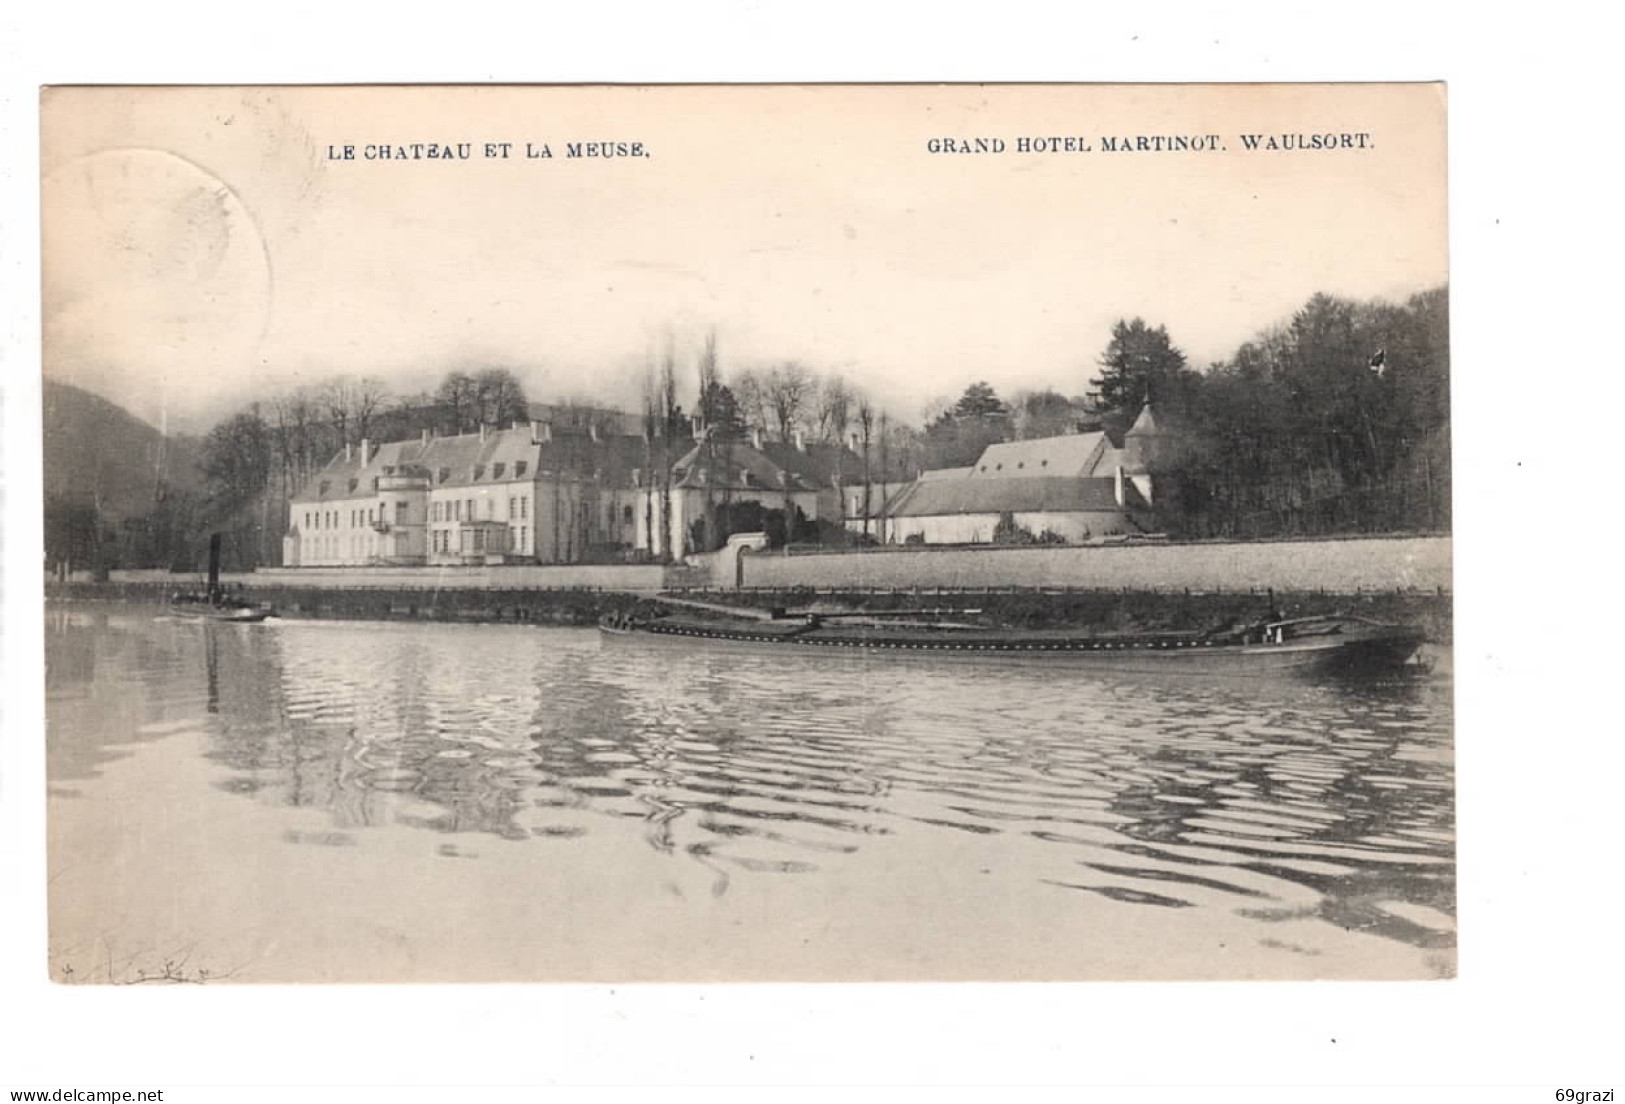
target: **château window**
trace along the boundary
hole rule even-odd
[[[319,484],[319,494],[324,496],[329,492],[331,484],[329,480],[322,480]]]
[[[484,477],[485,469],[484,465],[476,465],[473,470],[473,479],[476,481]]]
[[[523,477],[526,473],[528,465],[527,461],[521,460],[515,462],[514,471],[515,477]]]
[[[451,469],[443,467],[438,469],[437,476],[437,482],[444,484],[449,478]]]
[[[495,463],[492,469],[492,478],[496,480],[503,479],[506,468],[506,463]]]
[[[348,480],[348,490],[353,492],[359,484],[359,478],[352,478]]]

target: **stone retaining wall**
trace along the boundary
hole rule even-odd
[[[1381,537],[1329,540],[1131,545],[889,549],[859,553],[791,555],[764,553],[744,556],[743,582],[748,587],[907,587],[1068,586],[1084,588],[1167,590],[1234,590],[1250,588],[1354,593],[1358,591],[1450,590],[1452,545],[1450,537]]]

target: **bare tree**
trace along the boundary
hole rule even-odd
[[[336,444],[354,443],[370,436],[375,421],[391,396],[386,384],[375,377],[354,377],[342,374],[318,386],[314,395],[305,399],[320,406],[337,439]]]
[[[670,336],[658,368],[652,365],[646,371],[643,389],[643,423],[646,473],[645,523],[650,555],[669,562],[676,555],[671,538],[673,471],[680,440],[682,415],[676,399],[677,391],[674,346]]]
[[[477,386],[473,376],[464,371],[454,370],[444,377],[435,394],[435,402],[449,414],[450,433],[459,434],[477,425]]]
[[[340,445],[350,442],[351,420],[354,402],[354,384],[349,377],[339,376],[320,386],[318,396]]]
[[[813,379],[806,368],[795,362],[788,362],[769,373],[766,379],[766,398],[781,441],[788,443],[793,439],[794,431],[805,411],[813,390]]]
[[[733,388],[740,410],[748,424],[759,429],[766,429],[770,423],[770,405],[767,399],[768,390],[764,373],[749,369],[739,372],[735,377]]]
[[[883,545],[888,540],[886,509],[887,503],[885,489],[890,476],[889,468],[888,442],[890,426],[889,415],[883,411],[879,417],[880,476],[882,484],[882,491],[879,512],[878,538]]]
[[[862,532],[867,537],[870,533],[870,520],[872,509],[872,480],[871,447],[875,421],[875,409],[866,395],[858,399],[857,416],[861,441],[861,455],[863,475],[862,512]]]
[[[570,563],[582,559],[591,540],[591,518],[599,507],[596,459],[589,434],[583,434],[581,427],[590,425],[591,408],[572,399],[556,405],[556,424],[543,451],[543,463],[553,489],[551,518],[554,561]]]
[[[657,473],[661,448],[661,419],[658,392],[653,365],[648,365],[645,370],[642,399],[642,423],[644,443],[643,499],[644,529],[650,556],[658,555],[659,550],[654,492],[659,484]]]
[[[660,469],[662,491],[660,502],[662,542],[667,560],[679,559],[683,551],[672,539],[671,533],[673,480],[673,465],[680,454],[677,450],[681,439],[681,412],[677,400],[676,363],[673,339],[669,335],[660,368],[659,389],[664,454]]]
[[[854,396],[853,391],[842,376],[837,374],[828,377],[817,387],[816,434],[819,440],[840,443],[844,441],[850,423]]]
[[[375,377],[363,376],[356,381],[353,388],[351,420],[358,440],[370,438],[375,419],[389,401],[391,394],[386,384]]]
[[[504,368],[488,368],[473,377],[473,404],[476,410],[475,429],[481,424],[496,426],[527,419],[529,415],[529,404],[522,386],[513,372]]]
[[[717,504],[715,498],[716,477],[720,467],[718,454],[719,438],[728,436],[719,427],[720,411],[714,409],[722,387],[719,373],[716,334],[714,329],[708,332],[698,363],[698,409],[704,423],[704,435],[702,439],[702,467],[704,471],[704,499],[702,517],[701,552],[709,552],[714,548],[717,525]]]

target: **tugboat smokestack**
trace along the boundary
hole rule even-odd
[[[220,587],[220,568],[222,537],[222,533],[216,532],[210,535],[209,550],[207,594],[212,599],[218,594]]]

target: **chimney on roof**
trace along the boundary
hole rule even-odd
[[[426,447],[429,443],[431,436],[431,432],[428,428],[424,428],[421,435],[422,445]]]
[[[795,450],[805,452],[806,448],[804,433],[801,428],[797,428],[794,432],[793,439]]]
[[[370,439],[364,437],[360,443],[360,464],[363,468],[368,466],[372,455],[371,448]]]
[[[348,463],[353,457],[353,445],[347,441],[345,443],[345,459]]]
[[[704,439],[704,425],[703,418],[698,414],[691,415],[691,434],[694,440],[698,441]]]
[[[594,442],[600,441],[600,432],[598,423],[595,418],[589,421],[589,433],[590,439]]]
[[[479,438],[481,442],[487,441],[488,431],[488,426],[482,421],[479,427]]]
[[[751,441],[752,447],[758,451],[762,450],[763,446],[763,432],[760,426],[756,426],[751,428]]]
[[[538,419],[531,422],[531,445],[551,442],[551,424]]]
[[[1115,498],[1117,505],[1121,508],[1126,507],[1126,494],[1124,469],[1122,465],[1118,464],[1115,469]]]

